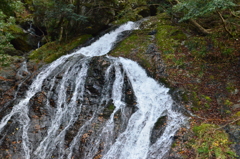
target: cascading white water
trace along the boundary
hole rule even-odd
[[[78,158],[91,159],[97,156],[106,159],[152,159],[162,158],[169,149],[172,141],[172,137],[176,132],[185,122],[185,117],[180,113],[172,110],[173,102],[171,96],[167,93],[169,89],[159,84],[153,79],[147,76],[144,70],[137,63],[125,58],[119,58],[107,57],[110,64],[106,70],[100,99],[97,104],[97,108],[89,108],[89,106],[86,94],[93,95],[86,89],[88,76],[89,66],[93,57],[105,55],[110,51],[119,34],[127,30],[137,29],[138,25],[132,22],[128,22],[115,30],[103,36],[98,40],[90,45],[82,48],[71,54],[63,56],[41,71],[31,85],[25,96],[18,104],[14,105],[11,111],[1,119],[0,126],[0,132],[4,131],[11,120],[17,120],[18,126],[16,136],[16,140],[21,140],[21,152],[15,154],[14,158],[24,158],[28,159],[33,158],[40,159],[55,158]],[[31,110],[30,106],[33,98],[40,93],[47,99],[42,109],[46,110],[46,115],[39,115],[38,119],[33,118],[29,115],[37,116]],[[163,116],[167,116],[167,124],[164,131],[157,141],[153,143],[150,140],[154,126],[158,119]],[[129,82],[134,93],[136,105],[129,108],[124,100],[123,90],[125,89],[125,78]],[[98,122],[103,120],[101,115],[112,100],[114,108],[109,117],[102,123]],[[41,134],[34,138],[33,128],[39,122],[44,122],[39,129],[44,126],[44,130],[38,132],[43,134]],[[118,112],[121,114],[120,120],[124,126],[119,126],[116,120]],[[92,116],[85,115],[86,109]],[[127,113],[129,109],[134,109],[131,113]],[[90,138],[88,143],[86,146],[86,138]],[[83,148],[85,151],[79,153]],[[114,76],[110,75],[114,72]],[[0,139],[3,140],[5,136]],[[79,155],[76,157],[75,153]]]
[[[137,99],[137,105],[138,110],[133,114],[129,120],[126,130],[118,137],[116,141],[111,147],[109,151],[105,154],[103,158],[106,159],[114,158],[123,159],[130,158],[128,159],[162,158],[163,156],[168,150],[172,140],[171,139],[175,133],[181,126],[185,121],[185,117],[179,113],[172,111],[173,102],[170,95],[168,93],[168,89],[163,86],[158,84],[156,81],[149,77],[147,75],[144,70],[137,63],[128,59],[120,58],[118,60],[122,65],[133,88],[134,94]],[[156,143],[152,145],[150,143],[151,132],[155,124],[159,118],[166,115],[168,116],[168,121],[166,129],[164,133],[160,139]]]

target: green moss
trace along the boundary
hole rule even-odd
[[[217,125],[211,124],[201,124],[201,125],[193,127],[193,132],[195,133],[196,137],[197,138],[193,141],[192,146],[195,150],[196,152],[198,157],[203,159],[208,158],[213,158],[211,157],[224,159],[236,157],[236,155],[230,148],[230,146],[231,142],[229,142],[227,133],[226,133],[220,129],[219,128]]]
[[[188,97],[188,93],[186,92],[185,92],[181,94],[181,101],[185,102],[183,103],[188,103],[189,99]]]
[[[193,106],[193,110],[197,111],[198,110],[200,109],[201,103],[201,102],[196,92],[194,91],[192,91],[190,97],[191,102],[192,100]]]
[[[240,117],[240,112],[239,110],[236,114],[236,116]]]
[[[4,54],[0,54],[0,66],[3,67],[9,66],[11,63],[11,56]]]
[[[170,88],[171,86],[167,78],[159,78],[159,80],[158,81],[166,86],[166,87]]]
[[[177,145],[178,144],[174,143],[171,145],[171,148],[175,148]]]
[[[232,116],[236,119],[239,119],[240,117],[240,111],[237,112],[237,113]],[[240,120],[236,121],[236,123],[239,127],[240,125]]]
[[[232,106],[234,104],[232,102],[227,99],[224,101],[224,105],[228,106]]]
[[[135,60],[146,68],[152,67],[151,66],[151,61],[149,60],[147,55],[146,52],[148,46],[151,42],[150,39],[146,38],[147,32],[143,30],[136,30],[127,38],[117,45],[117,47],[110,52],[110,55],[119,57],[119,56],[133,59],[134,60]],[[140,44],[142,45],[139,45]]]
[[[11,33],[16,34],[24,34],[23,29],[21,28],[17,25],[10,25],[9,28],[8,28]]]
[[[112,104],[108,106],[108,109],[112,111],[115,109],[115,106]]]
[[[164,126],[164,125],[166,122],[166,116],[163,116],[159,118],[155,124],[155,126],[153,127],[158,128]]]
[[[111,51],[111,55],[118,55],[119,53],[125,55],[126,55],[130,54],[133,49],[136,48],[136,42],[139,41],[140,36],[139,38],[137,35],[138,32],[136,30],[135,33],[134,33],[126,39],[121,42],[116,48],[112,53]],[[140,46],[141,48],[144,46]]]
[[[203,95],[202,96],[207,102],[211,102],[212,101],[211,97]]]
[[[226,88],[229,93],[235,92],[234,91],[236,88],[235,84],[228,82]]]
[[[185,44],[191,53],[192,55],[193,56],[197,58],[202,58],[206,57],[209,53],[210,50],[209,50],[207,41],[206,41],[205,37],[192,37],[187,40],[186,40]]]
[[[56,45],[56,42],[50,42],[44,45],[40,48],[33,51],[31,53],[29,56],[30,59],[43,60],[52,53],[55,53],[53,52],[57,50],[53,48],[56,47],[57,43]]]
[[[166,54],[166,58],[172,58],[171,54],[175,52],[176,47],[179,46],[179,45],[181,41],[186,39],[186,35],[178,28],[180,27],[173,26],[171,25],[171,21],[168,15],[164,13],[157,15],[158,21],[158,22],[156,26],[157,32],[156,37],[157,43],[161,51],[165,54]]]
[[[211,75],[208,77],[212,80],[214,80],[215,79],[214,75]]]
[[[33,51],[29,56],[29,58],[34,60],[43,61],[47,63],[49,63],[55,60],[61,56],[66,54],[66,52],[71,50],[84,43],[92,36],[90,35],[83,35],[67,43],[60,43],[56,41],[52,42],[50,42],[44,45],[40,48]]]
[[[174,47],[178,45],[178,41],[172,38],[170,33],[176,31],[174,27],[169,25],[159,25],[157,28],[158,32],[156,36],[157,42],[158,45],[163,52],[163,53],[167,53],[171,52],[172,53],[174,52],[176,48]]]
[[[234,47],[231,43],[227,41],[220,38],[220,37],[213,34],[212,35],[204,36],[192,36],[188,38],[185,42],[185,46],[188,48],[191,53],[191,55],[195,57],[197,59],[202,59],[209,62],[213,63],[216,62],[225,61],[234,60],[234,53],[236,49]]]
[[[12,56],[5,54],[0,54],[0,68],[7,67],[14,63],[18,62],[19,60],[23,60],[23,57],[21,56]]]

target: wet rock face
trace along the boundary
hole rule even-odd
[[[0,71],[0,120],[2,120],[4,116],[10,113],[13,106],[14,105],[19,102],[20,99],[24,97],[26,91],[31,83],[34,76],[36,70],[37,64],[29,62],[25,69],[24,59],[23,58],[14,61],[11,65],[7,67],[3,67]],[[22,127],[18,124],[19,121],[12,117],[7,126],[0,132],[0,158],[23,158],[22,153],[23,155],[22,147],[21,149],[22,143],[21,139]],[[19,116],[19,113],[14,116]]]
[[[13,61],[13,63],[9,66],[0,68],[0,73],[0,120],[4,114],[3,112],[5,111],[9,111],[8,107],[12,106],[13,104],[17,102],[17,101],[18,100],[14,101],[15,96],[23,97],[33,77],[33,72],[35,71],[35,67],[37,67],[37,64],[31,63],[28,64],[27,68],[23,69],[24,59],[22,58],[23,59],[18,58],[20,59]],[[24,70],[28,68],[28,71]]]
[[[89,67],[87,74],[86,81],[84,85],[84,92],[82,98],[77,99],[75,102],[79,103],[79,108],[81,108],[81,112],[72,112],[77,114],[76,120],[69,128],[66,132],[64,147],[69,148],[81,128],[81,134],[78,139],[78,143],[73,150],[73,157],[81,159],[89,155],[88,150],[90,150],[92,144],[98,141],[98,149],[91,150],[91,153],[96,154],[93,157],[101,156],[103,152],[103,147],[109,146],[109,143],[105,143],[107,140],[102,128],[110,117],[115,107],[112,100],[110,99],[112,94],[112,87],[116,77],[114,68],[110,69],[107,81],[106,78],[106,71],[112,63],[109,59],[102,57],[94,57],[88,62]],[[51,121],[56,117],[58,97],[59,90],[57,85],[64,78],[62,73],[59,73],[55,81],[56,85],[50,88],[47,83],[51,81],[51,79],[46,79],[42,87],[43,89],[31,98],[29,104],[29,112],[28,116],[30,120],[30,123],[28,131],[29,143],[30,141],[34,153],[37,148],[45,137],[46,137],[51,126]],[[0,158],[24,158],[22,146],[22,134],[23,128],[17,119],[17,117],[22,114],[19,113],[7,124],[0,136],[1,151],[0,152]],[[126,129],[127,123],[129,118],[134,111],[136,111],[135,104],[135,98],[130,84],[125,74],[124,81],[122,101],[125,101],[126,107],[122,110],[115,113],[114,118],[115,122],[113,140],[122,132]],[[19,102],[20,99],[14,98],[15,93],[22,98],[23,98],[33,78],[32,76],[23,76],[22,78],[14,79],[14,82],[18,83],[22,82],[19,88],[15,86],[10,95],[9,100],[5,100],[1,104],[6,106],[1,108],[0,120],[11,111],[13,105]],[[71,82],[77,77],[73,77],[66,82],[67,90],[67,99],[66,103],[70,103],[69,99],[73,96],[75,85]],[[1,85],[1,89],[8,91],[14,84],[12,81],[0,81],[4,86]],[[53,147],[53,152],[51,158],[58,158],[59,154],[58,150],[61,146],[60,144]],[[61,132],[67,125],[66,123],[62,123],[56,132]],[[7,99],[6,93],[1,97]],[[100,133],[102,133],[102,137],[98,137]],[[10,99],[11,103],[7,104]],[[18,88],[19,92],[15,92]],[[93,119],[90,122],[89,119]]]
[[[114,69],[110,71],[109,76],[110,81],[106,81],[105,77],[105,73],[111,63],[109,60],[103,57],[94,57],[89,64],[88,76],[86,80],[85,88],[85,92],[83,98],[83,111],[80,116],[81,121],[77,121],[73,128],[69,131],[66,141],[69,145],[72,139],[79,128],[83,125],[84,121],[90,118],[94,115],[93,112],[97,111],[96,117],[93,120],[92,124],[89,128],[84,131],[79,144],[79,149],[75,149],[74,154],[75,158],[83,158],[89,155],[88,151],[92,148],[91,144],[99,144],[99,149],[93,150],[92,149],[92,153],[96,155],[92,157],[99,158],[102,153],[106,153],[102,150],[110,143],[106,143],[105,134],[103,133],[101,139],[99,136],[103,130],[103,126],[110,117],[115,107],[111,99],[112,87],[115,77],[115,73]],[[127,118],[129,118],[135,109],[134,105],[135,101],[132,89],[129,82],[125,77],[124,81],[123,94],[122,101],[126,102],[127,107],[123,110]],[[118,111],[114,116],[114,120],[115,124],[114,129],[114,133],[115,138],[122,132],[126,129],[127,124],[128,120],[124,120],[122,112]]]

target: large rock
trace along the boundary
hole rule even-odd
[[[94,117],[91,124],[82,130],[84,135],[80,137],[79,148],[74,150],[73,157],[81,159],[88,151],[91,147],[93,141],[98,138],[102,128],[106,123],[114,109],[114,106],[111,99],[105,97],[111,96],[113,83],[115,78],[115,71],[113,68],[109,73],[109,81],[106,83],[105,73],[112,61],[104,57],[95,57],[87,64],[89,65],[83,97],[75,101],[81,103],[81,112],[78,116],[78,120],[72,125],[66,133],[65,146],[69,146],[81,127],[94,115]],[[58,116],[54,116],[57,110],[57,104],[59,96],[59,85],[64,77],[62,72],[56,75],[55,84],[53,87],[49,82],[52,78],[51,76],[43,82],[42,90],[37,93],[30,99],[29,110],[30,126],[29,124],[28,134],[29,140],[34,151],[47,134],[48,129],[51,125],[51,121]],[[13,158],[23,158],[22,146],[21,142],[22,138],[21,134],[22,130],[17,120],[13,116],[13,118],[4,129],[0,136],[2,140],[1,145],[0,158],[5,158],[9,155]],[[19,97],[24,97],[26,90],[27,91],[32,80],[32,76],[25,71],[20,71],[23,73],[18,73],[19,71],[15,71],[11,76],[14,80],[8,88],[4,88],[8,93],[11,86],[14,86],[9,98],[8,98],[11,103],[7,103],[7,100],[1,103],[4,107],[1,111],[0,118],[1,118],[10,112],[14,104],[18,103],[21,100],[13,97],[17,93]],[[129,82],[125,76],[124,82],[125,84],[123,88],[123,98],[126,102],[126,107],[123,111],[125,112],[125,117],[129,118],[135,110],[134,104],[135,100],[132,89]],[[127,125],[128,120],[123,120],[121,110],[114,115],[115,126],[114,128],[116,137],[121,132],[125,130]],[[68,101],[73,95],[75,82],[73,82],[77,76],[71,76],[65,85],[68,85],[67,96]],[[57,150],[53,152],[52,158],[56,158],[59,155]],[[66,123],[62,123],[58,131],[61,131]],[[73,63],[79,62],[78,58],[71,59]],[[18,74],[23,75],[18,78],[13,76]],[[104,144],[102,140],[100,147]],[[52,148],[54,149],[58,147],[57,146]],[[6,92],[4,97],[6,99]],[[102,152],[98,151],[97,154]],[[55,75],[55,72],[51,73]],[[18,88],[18,83],[20,84]],[[20,70],[21,66],[18,70]]]
[[[230,125],[225,128],[226,131],[229,135],[231,140],[232,140],[233,144],[233,148],[236,152],[237,155],[240,156],[240,126],[234,125]]]

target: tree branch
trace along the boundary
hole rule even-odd
[[[217,11],[218,14],[223,24],[225,30],[229,35],[229,36],[233,37],[233,36],[229,30],[228,30],[226,25],[226,21],[223,17],[219,11]]]
[[[240,16],[238,16],[234,13],[233,13],[231,9],[230,12],[234,17],[240,18]]]
[[[189,20],[194,26],[198,28],[198,30],[200,30],[203,34],[207,35],[212,33],[211,32],[204,28],[198,23],[193,19],[189,19]]]
[[[240,118],[238,118],[234,120],[233,121],[222,126],[218,128],[214,129],[214,132],[217,130],[221,129],[230,124],[232,124],[238,121],[239,119],[240,121]]]

